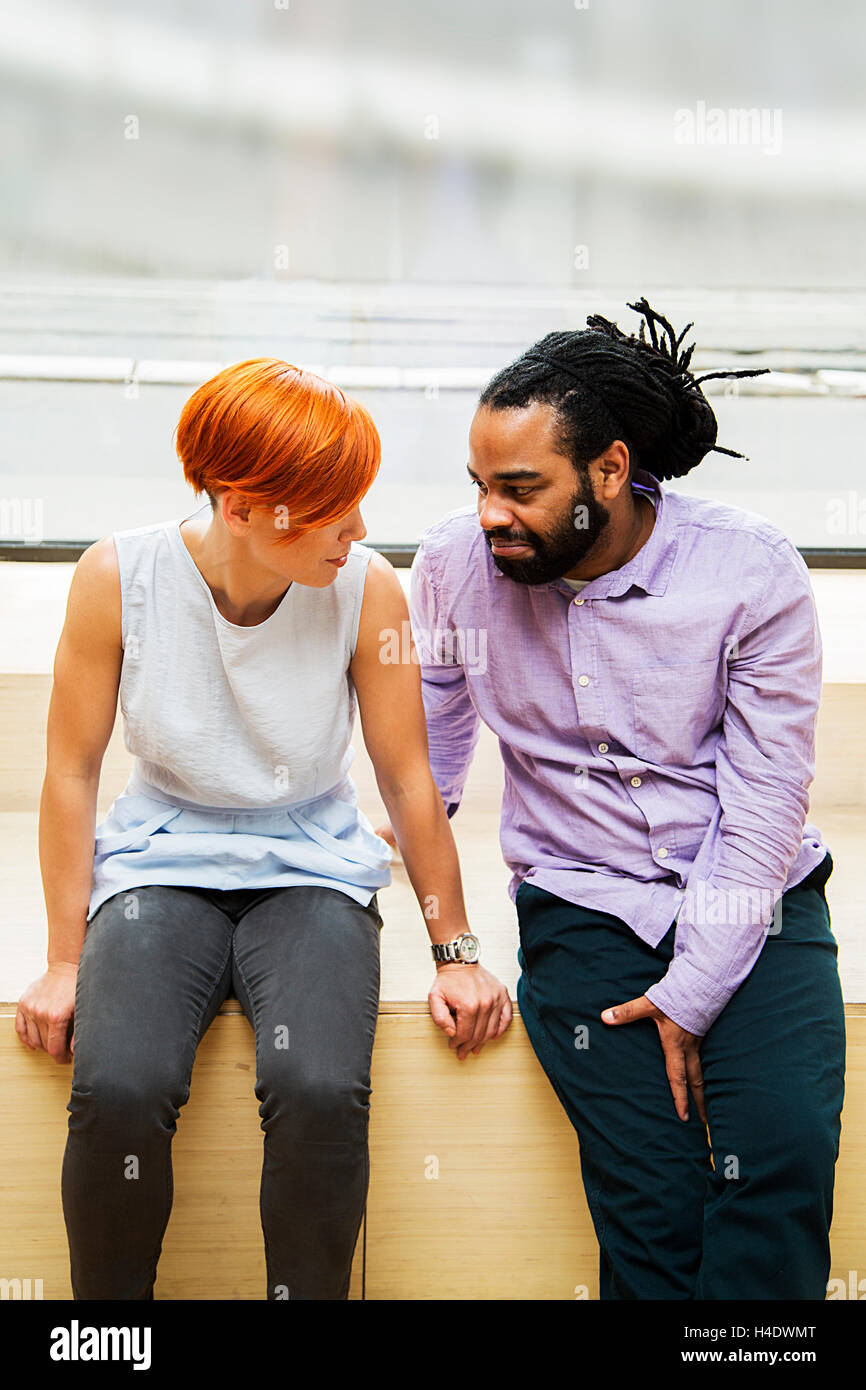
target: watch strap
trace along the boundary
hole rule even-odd
[[[469,965],[477,963],[477,954],[474,961],[464,960],[460,953],[460,944],[466,935],[472,936],[472,933],[465,933],[452,941],[441,943],[431,943],[431,949],[434,960],[438,963],[456,963]],[[477,942],[477,937],[472,939]]]

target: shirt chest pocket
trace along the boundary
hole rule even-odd
[[[669,666],[644,668],[633,672],[631,697],[633,725],[632,752],[650,764],[687,767],[714,761],[714,751],[725,706],[724,676],[719,672],[719,658],[713,658]]]

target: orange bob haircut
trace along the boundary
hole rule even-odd
[[[382,452],[378,432],[367,410],[331,382],[276,358],[250,359],[225,368],[200,386],[183,406],[176,433],[176,448],[186,479],[197,493],[207,492],[213,504],[215,493],[223,489],[235,490],[253,509],[272,511],[289,522],[279,540],[290,544],[306,532],[328,525],[353,511],[376,477]]]

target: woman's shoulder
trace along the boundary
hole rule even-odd
[[[385,559],[372,547],[352,540],[350,547],[349,555],[351,560],[357,565],[365,567],[372,561],[374,557]]]
[[[352,645],[352,650],[377,652],[382,638],[382,632],[394,629],[399,632],[404,621],[408,622],[408,606],[402,583],[393,565],[382,554],[367,547],[362,548],[369,551],[364,561],[363,585],[356,630],[356,641]]]
[[[70,586],[70,594],[74,600],[86,599],[95,603],[97,610],[104,610],[116,604],[119,612],[120,592],[120,577],[118,557],[113,535],[108,535],[93,543],[84,550],[76,563]]]
[[[365,607],[370,598],[393,589],[395,584],[399,586],[399,580],[392,564],[379,552],[371,547],[353,541],[346,568],[347,576],[353,578],[356,589],[362,596]]]
[[[350,555],[355,561],[357,572],[365,576],[365,597],[368,593],[394,591],[394,586],[402,587],[395,568],[384,555],[372,548],[353,543]]]
[[[83,551],[73,570],[67,596],[65,616],[55,659],[55,674],[59,664],[65,669],[75,662],[76,677],[87,679],[89,670],[99,661],[107,661],[114,675],[114,664],[122,655],[122,617],[121,584],[117,554],[111,535],[93,543]]]

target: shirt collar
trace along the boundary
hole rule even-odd
[[[598,598],[618,597],[625,593],[634,585],[651,594],[661,595],[665,592],[676,553],[677,540],[669,509],[666,505],[666,490],[660,481],[643,469],[636,469],[633,479],[633,485],[651,492],[655,510],[655,523],[648,539],[632,559],[617,569],[609,571],[591,580],[580,592],[581,597]],[[561,577],[539,587],[551,587],[565,593],[572,600],[576,593]],[[493,563],[493,573],[500,578],[508,577]]]

